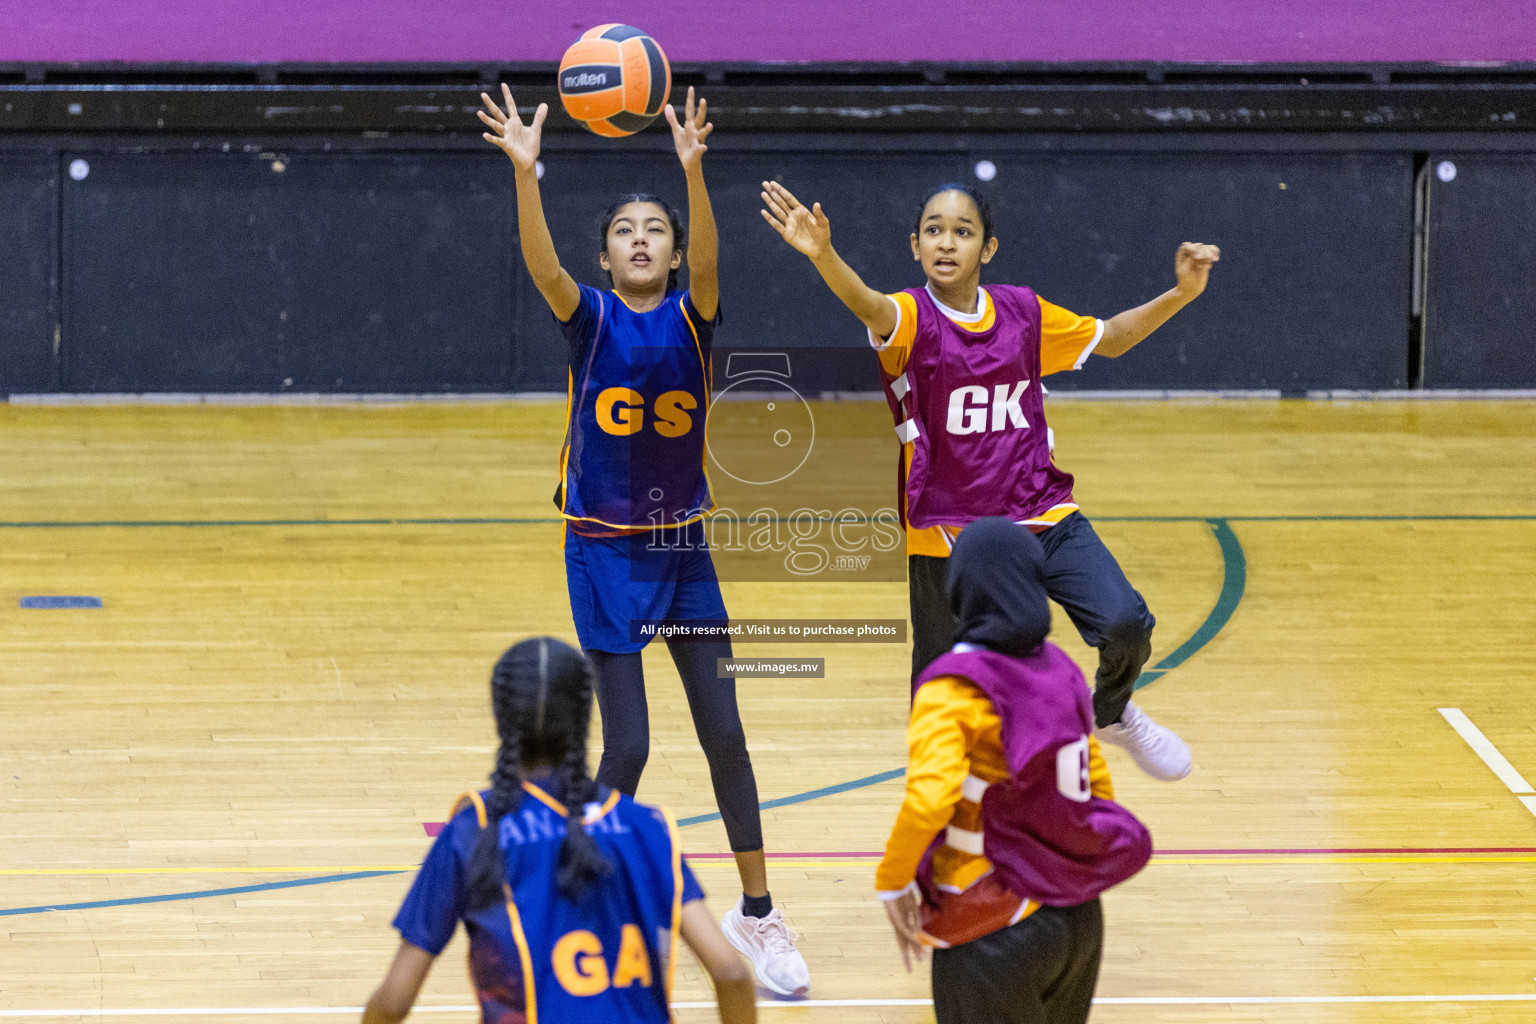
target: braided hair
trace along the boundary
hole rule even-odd
[[[495,666],[491,682],[493,709],[501,742],[485,805],[487,823],[477,839],[468,867],[469,908],[477,909],[501,900],[505,878],[499,837],[501,817],[520,808],[523,797],[522,764],[543,761],[556,763],[560,797],[569,808],[566,834],[560,850],[557,883],[562,896],[577,903],[592,882],[608,873],[612,867],[584,826],[585,805],[599,800],[599,788],[588,772],[587,743],[593,693],[592,666],[580,652],[556,638],[542,637],[522,641],[506,651]]]

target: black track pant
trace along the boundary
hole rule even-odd
[[[1043,907],[1014,925],[958,946],[933,951],[932,986],[937,1024],[1084,1024],[1088,1019],[1102,954],[1103,925],[1101,903],[1098,899],[1069,908]]]
[[[1155,622],[1140,594],[1135,590],[1086,517],[1077,512],[1039,535],[1046,554],[1046,588],[1050,598],[1062,606],[1086,643],[1100,650],[1094,698],[1096,724],[1102,727],[1118,721],[1151,650],[1150,638]],[[954,644],[955,624],[944,587],[948,558],[909,555],[909,588],[913,635],[913,678]]]
[[[687,642],[669,641],[668,647],[680,675],[696,731],[710,768],[714,792],[732,851],[743,852],[763,849],[763,843],[757,790],[737,703],[735,679],[717,679],[717,658],[732,656],[729,641]],[[640,652],[620,654],[591,650],[586,652],[595,665],[604,748],[596,780],[633,797],[648,758],[650,737],[647,699]]]

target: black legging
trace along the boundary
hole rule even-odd
[[[717,658],[731,658],[730,641],[683,642],[674,640],[667,643],[680,676],[698,737],[709,765],[716,800],[732,851],[745,852],[763,849],[758,794],[736,699],[735,679],[717,679]],[[604,749],[597,775],[598,781],[634,797],[649,754],[649,720],[641,653],[618,654],[592,650],[586,652],[595,666],[597,678],[596,692],[601,713]]]
[[[1139,593],[1133,588],[1085,515],[1075,513],[1038,535],[1046,553],[1046,592],[1064,609],[1086,643],[1100,650],[1094,697],[1096,725],[1102,727],[1119,721],[1151,650],[1150,638],[1156,622]],[[946,592],[947,558],[912,555],[909,560],[910,606],[914,639],[912,669],[913,680],[936,658],[952,646],[955,626]]]

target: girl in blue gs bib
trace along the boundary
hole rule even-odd
[[[751,975],[706,907],[702,891],[682,855],[672,815],[664,808],[647,806],[589,779],[586,752],[592,699],[591,666],[579,652],[555,638],[526,639],[508,650],[495,667],[490,690],[501,743],[489,790],[467,793],[456,801],[450,820],[431,848],[394,922],[403,939],[387,977],[366,1005],[362,1024],[397,1024],[407,1017],[432,964],[463,920],[470,942],[469,968],[486,1024],[667,1022],[679,937],[688,944],[714,981],[722,1023],[749,1024],[757,1019]]]
[[[547,105],[541,104],[527,125],[522,122],[509,89],[502,87],[504,108],[483,94],[485,138],[507,154],[514,166],[520,242],[526,269],[568,340],[568,411],[555,502],[565,523],[563,543],[569,599],[577,636],[595,671],[604,747],[596,778],[624,794],[635,796],[649,753],[648,703],[641,654],[661,622],[676,621],[724,625],[729,619],[707,541],[704,517],[715,508],[705,467],[713,337],[720,319],[716,228],[702,167],[712,126],[690,88],[684,112],[664,108],[686,180],[691,239],[678,212],[656,195],[621,196],[600,219],[598,261],[610,287],[579,285],[558,259],[542,205],[538,160]],[[809,969],[769,891],[758,792],[732,677],[719,678],[718,663],[733,656],[729,635],[667,639],[709,767],[713,790],[742,881],[742,895],[721,921],[728,940],[750,959],[761,983],[779,996],[802,997],[809,989]],[[677,282],[686,261],[687,289]]]

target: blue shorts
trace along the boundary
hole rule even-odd
[[[570,605],[581,649],[618,653],[642,651],[650,639],[637,636],[638,623],[662,620],[703,620],[722,621],[728,618],[714,567],[701,529],[684,528],[676,543],[659,549],[652,544],[650,533],[616,537],[587,537],[566,529],[564,547]]]

